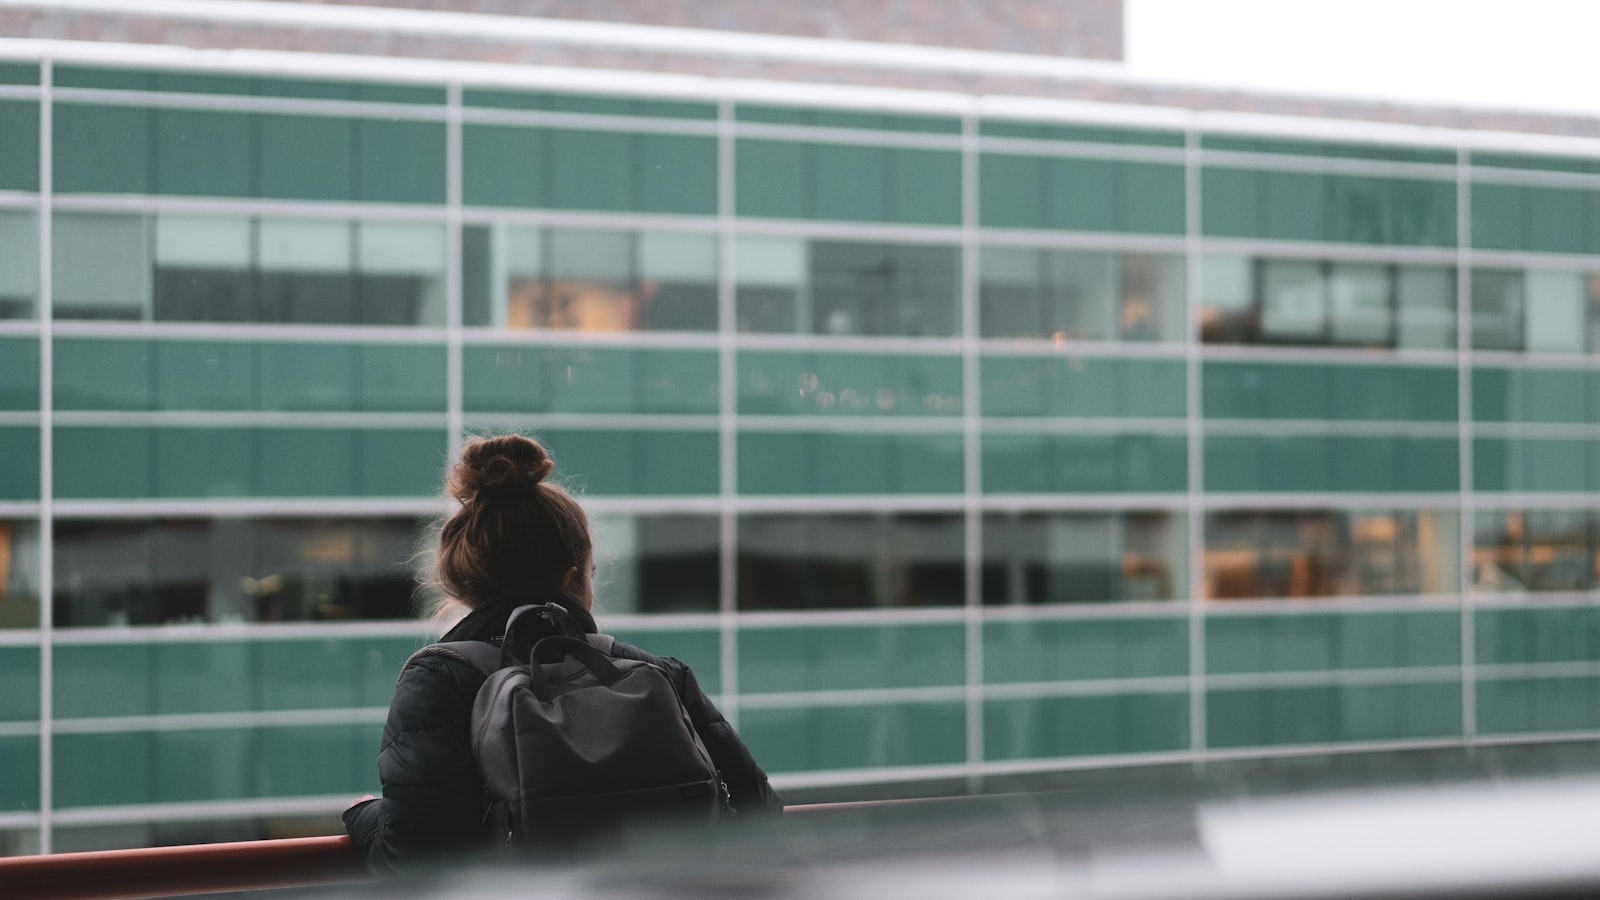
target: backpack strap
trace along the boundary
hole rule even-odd
[[[616,639],[612,636],[607,634],[586,634],[585,638],[591,646],[610,656]]]

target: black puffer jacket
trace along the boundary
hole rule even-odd
[[[384,731],[378,761],[383,797],[354,805],[344,813],[344,826],[372,872],[389,876],[480,851],[489,844],[482,822],[485,793],[470,747],[470,716],[476,694],[486,678],[460,658],[426,654],[410,661],[400,674]],[[679,693],[693,725],[727,784],[734,809],[743,817],[782,811],[782,802],[740,738],[700,688],[689,668],[679,660],[656,656],[618,640],[612,655],[652,663],[667,673]],[[472,612],[440,640],[492,640],[503,634],[505,619],[518,603],[491,604]],[[563,603],[588,632],[597,630],[586,612]]]

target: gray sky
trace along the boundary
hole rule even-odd
[[[1171,78],[1403,100],[1600,113],[1600,0],[1126,0],[1127,61],[1131,69]]]

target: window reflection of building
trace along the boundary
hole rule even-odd
[[[1185,595],[1186,536],[1183,515],[1165,512],[1103,514],[1026,512],[985,515],[983,523],[982,599],[986,605],[1173,600]]]
[[[0,320],[33,318],[38,290],[38,219],[35,213],[0,209]]]
[[[1535,509],[1479,510],[1475,517],[1473,559],[1473,590],[1489,593],[1588,591],[1600,584],[1600,551],[1596,545],[1596,524],[1592,515],[1585,510]]]
[[[0,519],[0,628],[33,628],[39,625],[38,590],[39,544],[37,527],[34,523]]]
[[[808,609],[960,605],[964,593],[963,522],[959,514],[928,513],[868,514],[792,514],[750,514],[740,518],[738,545],[738,597],[740,609]]]
[[[1048,338],[1079,341],[1173,341],[1182,340],[1185,290],[1183,261],[1179,256],[1088,251],[1064,251],[990,246],[981,252],[979,268],[980,331],[983,336],[999,338]]]
[[[1600,350],[1600,273],[1566,270],[1485,268],[1473,270],[1471,291],[1472,339],[1474,349],[1555,353],[1580,353]]]
[[[414,614],[412,559],[417,555],[421,523],[409,518],[349,519],[196,519],[60,520],[55,525],[55,623],[64,627],[211,621],[278,621],[405,618]]]
[[[747,235],[735,243],[737,329],[746,332],[927,337],[950,336],[959,332],[960,259],[958,247],[858,241],[836,241]]]
[[[598,513],[590,518],[596,558],[595,590],[597,609],[604,614],[707,612],[717,610],[719,599],[720,567],[720,524],[716,516],[685,514],[657,515]]]
[[[1446,511],[1388,511],[1274,510],[1213,513],[1207,519],[1205,534],[1205,597],[1209,599],[1242,599],[1449,593],[1457,587],[1456,515]]]

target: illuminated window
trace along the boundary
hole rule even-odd
[[[1453,512],[1394,510],[1344,511],[1231,511],[1207,516],[1205,534],[1205,596],[1210,599],[1240,599],[1449,593],[1458,585],[1456,516]]]

